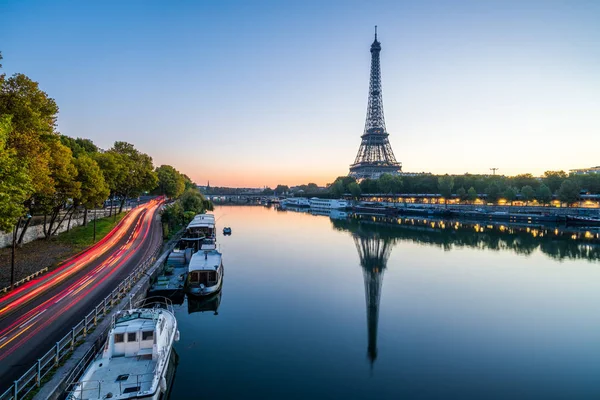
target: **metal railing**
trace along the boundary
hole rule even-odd
[[[67,357],[76,346],[78,341],[86,337],[108,313],[131,289],[146,271],[155,261],[161,249],[160,244],[148,258],[144,261],[88,314],[78,323],[46,353],[38,359],[36,363],[11,385],[4,393],[0,394],[0,400],[18,400],[26,397],[31,391],[40,387],[44,378]],[[97,346],[93,346],[84,356],[71,373],[68,382],[74,381],[80,375],[97,353]]]
[[[28,282],[31,280],[48,271],[48,267],[46,267],[14,283],[15,288],[21,285],[26,282]],[[6,293],[11,290],[11,286],[10,285],[0,290],[1,293]]]

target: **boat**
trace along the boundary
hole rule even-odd
[[[301,208],[302,207],[309,207],[311,206],[310,202],[307,198],[299,197],[294,197],[292,198],[288,198],[284,199],[281,203],[282,206],[287,207],[289,207],[288,206]]]
[[[330,209],[347,209],[350,205],[349,201],[338,199],[321,199],[316,197],[312,197],[309,201],[311,208]]]
[[[179,333],[171,302],[167,299],[158,300],[149,298],[139,307],[119,312],[112,318],[111,327],[103,349],[89,365],[78,382],[71,385],[72,389],[68,394],[67,399],[146,399],[159,400],[168,390],[166,377],[174,342],[179,340]]]
[[[217,292],[221,289],[223,276],[222,254],[216,250],[207,250],[198,252],[193,255],[188,267],[188,273],[186,283],[186,288],[188,293],[193,295],[204,296],[212,294]]]
[[[223,230],[223,234],[226,235],[231,235],[232,231],[230,227],[224,227]]]
[[[583,216],[577,216],[569,215],[566,217],[566,221],[567,225],[588,226],[600,226],[600,218],[589,217]]]

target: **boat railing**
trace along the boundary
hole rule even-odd
[[[69,385],[74,388],[68,392],[66,399],[69,400],[81,400],[93,398],[102,399],[102,381],[98,380],[77,381]],[[155,372],[149,373],[134,375],[128,375],[126,380],[119,381],[119,391],[118,396],[125,394],[143,391],[142,386],[144,384],[150,383],[150,388],[152,387],[152,383],[159,375]],[[116,393],[112,393],[113,397]]]
[[[135,308],[154,309],[165,309],[174,315],[174,309],[172,300],[166,297],[162,296],[150,296],[139,301],[135,303]]]

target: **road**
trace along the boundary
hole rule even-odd
[[[7,389],[11,383],[29,368],[118,285],[138,265],[149,256],[162,241],[162,233],[157,211],[161,203],[157,199],[132,209],[115,229],[101,241],[86,251],[75,256],[53,271],[16,289],[0,299],[0,393]]]

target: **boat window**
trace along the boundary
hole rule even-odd
[[[118,333],[114,334],[114,342],[117,343],[123,343],[124,341],[124,334],[122,333]]]
[[[149,340],[153,339],[154,333],[153,331],[143,331],[142,334],[142,341]]]
[[[137,332],[129,332],[128,334],[127,341],[129,342],[133,342],[137,341]]]

